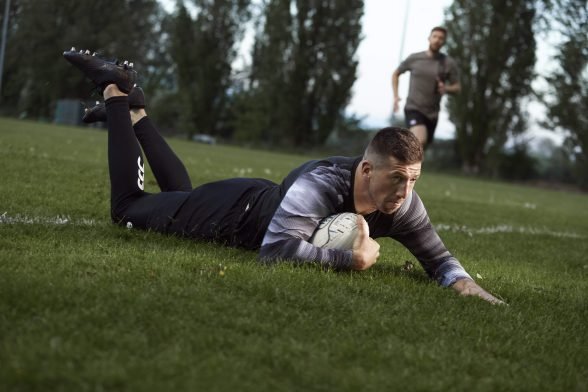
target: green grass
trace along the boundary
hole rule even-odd
[[[382,257],[371,270],[359,273],[337,273],[312,267],[258,265],[255,253],[115,227],[109,223],[106,134],[100,131],[0,119],[0,215],[4,214],[0,224],[0,391],[190,390],[215,391],[359,391],[411,390],[492,391],[585,391],[588,387],[587,279],[588,267],[588,196],[426,173],[416,187],[446,244],[473,276],[481,276],[479,283],[511,304],[507,307],[492,306],[476,298],[463,298],[430,282],[420,267],[408,272],[401,267],[413,257],[393,240],[382,240]],[[224,146],[206,146],[173,139],[170,143],[187,165],[194,184],[238,175],[264,177],[277,181],[307,158]],[[149,181],[148,190],[156,190],[155,181]]]

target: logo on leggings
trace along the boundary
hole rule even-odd
[[[137,183],[140,190],[144,190],[144,166],[141,162],[141,156],[139,156],[137,160],[138,170],[138,178]]]

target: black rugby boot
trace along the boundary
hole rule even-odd
[[[94,54],[90,54],[90,50],[84,50],[76,51],[73,46],[70,51],[65,51],[63,55],[65,59],[82,71],[102,92],[108,84],[116,84],[122,92],[129,94],[135,83],[137,77],[137,73],[133,68],[133,63],[125,61],[121,64],[104,60]]]

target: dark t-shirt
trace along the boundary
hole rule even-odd
[[[431,120],[437,119],[440,108],[441,95],[438,93],[437,82],[438,78],[445,82],[452,84],[457,83],[459,79],[457,66],[455,62],[452,58],[440,53],[433,57],[429,56],[427,51],[410,54],[399,66],[397,71],[401,74],[409,70],[410,74],[410,80],[408,96],[406,101],[405,110],[415,110],[420,112]]]

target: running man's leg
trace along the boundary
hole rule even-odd
[[[424,149],[428,148],[432,144],[434,137],[435,130],[437,125],[437,119],[431,120],[425,117],[423,120],[424,124],[420,124],[416,126],[410,128],[410,130],[419,140]]]
[[[162,191],[183,191],[188,192],[192,190],[192,185],[186,168],[164,139],[157,130],[154,124],[147,115],[144,109],[133,109],[130,114],[135,134],[138,139],[159,186]]]
[[[438,117],[437,119],[433,120],[428,119],[426,126],[427,130],[427,145],[425,146],[429,146],[433,143],[435,131],[437,126],[438,121]]]
[[[419,140],[421,144],[423,147],[427,145],[428,137],[427,128],[425,125],[419,124],[418,125],[412,126],[409,129]]]
[[[428,136],[429,134],[427,124],[428,122],[425,116],[421,113],[415,110],[405,110],[405,118],[406,124],[408,128],[419,140],[424,149],[430,141]]]

